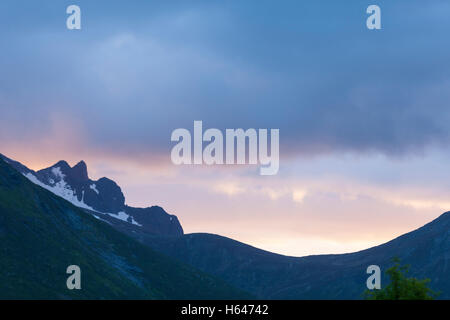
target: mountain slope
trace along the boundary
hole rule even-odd
[[[33,184],[5,162],[0,160],[0,299],[59,299],[63,298],[104,299],[147,299],[192,299],[245,298],[247,295],[212,277],[157,253],[117,231],[61,198],[42,188]],[[77,265],[81,267],[82,290],[67,290],[66,285],[66,268],[70,265]]]
[[[267,252],[221,236],[209,234],[190,234],[175,238],[163,238],[147,237],[139,240],[160,251],[211,274],[215,275],[228,282],[261,298],[276,299],[359,299],[366,289],[367,267],[372,264],[379,265],[383,273],[390,266],[392,257],[400,257],[402,262],[411,265],[410,276],[421,278],[431,278],[431,288],[441,292],[440,299],[450,299],[450,211],[425,226],[382,245],[358,252],[347,254],[309,256],[300,258],[289,257]],[[382,278],[382,285],[387,283],[388,279]]]
[[[251,293],[260,298],[277,299],[359,299],[364,291],[367,277],[366,268],[372,264],[378,265],[384,270],[390,266],[391,259],[396,256],[401,258],[404,263],[411,264],[411,275],[420,278],[431,278],[431,288],[442,293],[440,298],[450,298],[450,213],[446,213],[425,226],[382,245],[355,253],[335,255],[323,255],[298,258],[284,256],[261,250],[228,238],[210,234],[193,234],[185,235],[177,230],[178,220],[175,220],[175,230],[171,231],[166,222],[177,218],[167,214],[161,207],[153,207],[145,209],[132,208],[124,205],[117,214],[103,213],[91,209],[82,209],[98,219],[105,221],[119,231],[154,249],[193,267],[215,276],[240,289]],[[72,168],[64,162],[59,162],[50,168],[35,172],[8,158],[3,158],[32,181],[30,174],[41,179],[34,183],[39,185],[46,181],[45,188],[51,188],[52,181],[56,185],[54,178],[62,173],[70,186],[70,190],[79,190],[74,193],[83,195],[77,201],[89,199],[82,194],[88,188],[93,190],[88,184],[82,189],[76,189],[76,180],[86,180],[88,170],[83,162]],[[0,241],[2,233],[2,225],[0,219]],[[100,194],[105,191],[101,187]],[[388,280],[383,278],[383,284]],[[108,206],[107,200],[104,205]]]
[[[80,208],[84,209],[108,222],[113,225],[117,224],[131,232],[154,234],[168,236],[177,236],[183,234],[183,230],[177,217],[169,214],[159,207],[155,206],[147,208],[134,208],[126,205],[124,196],[120,188],[114,181],[104,177],[96,181],[89,179],[86,162],[81,161],[72,168],[66,161],[60,161],[48,168],[40,170],[36,172],[28,168],[20,163],[0,154],[0,159],[3,159],[26,177],[32,182],[65,199]]]

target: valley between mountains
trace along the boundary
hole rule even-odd
[[[158,206],[139,208],[127,206],[121,188],[112,179],[104,178],[94,181],[89,178],[87,165],[82,161],[72,167],[66,161],[60,161],[46,169],[35,171],[12,159],[0,154],[0,215],[0,297],[8,299],[58,299],[75,298],[98,299],[244,299],[249,298],[272,299],[361,299],[366,286],[366,267],[374,263],[384,270],[390,266],[392,257],[399,257],[404,263],[411,264],[411,276],[431,279],[430,288],[441,293],[439,298],[450,299],[450,213],[446,213],[423,227],[381,245],[354,253],[300,257],[290,257],[268,252],[222,236],[207,233],[185,234],[178,218]],[[72,264],[79,265],[83,273],[83,289],[70,291],[65,286],[65,268]],[[383,278],[382,284],[388,280]]]

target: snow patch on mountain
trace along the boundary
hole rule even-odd
[[[81,200],[78,200],[78,198],[74,191],[67,184],[64,180],[64,175],[59,168],[52,168],[52,172],[60,178],[62,179],[56,183],[52,186],[46,184],[41,182],[36,176],[31,173],[24,174],[25,177],[35,184],[40,186],[72,203],[74,205],[78,207],[94,211],[94,209],[83,202],[84,197],[84,193],[83,191]],[[55,169],[59,169],[60,170],[55,170]]]
[[[111,222],[107,221],[108,220],[103,219],[100,217],[94,214],[93,213],[94,218],[96,218],[98,220],[105,222],[110,225],[112,225]]]
[[[126,213],[122,211],[116,214],[106,213],[108,215],[112,217],[123,221],[128,222],[129,218],[131,217],[131,223],[138,226],[142,226],[142,225],[136,222],[133,217],[132,217]]]
[[[107,215],[120,220],[142,227],[142,225],[135,221],[133,217],[122,211],[117,213],[118,214],[100,212],[87,205],[83,200],[84,198],[84,191],[82,191],[82,196],[80,201],[76,194],[64,180],[65,176],[61,171],[59,167],[52,169],[52,173],[61,180],[55,183],[52,178],[50,182],[55,184],[52,186],[48,185],[40,181],[36,176],[31,173],[22,174],[28,179],[35,184],[40,186],[72,203],[74,205],[81,208],[87,209],[91,211],[96,212]],[[99,194],[95,184],[91,184],[90,188]],[[98,216],[94,215],[94,217],[98,218],[101,220]]]
[[[54,176],[62,180],[66,177],[65,176],[62,172],[60,167],[54,167],[56,168],[52,168],[52,170],[51,170]]]
[[[99,191],[97,189],[95,184],[91,184],[93,185],[90,185],[90,189],[91,189],[98,194],[99,194]]]

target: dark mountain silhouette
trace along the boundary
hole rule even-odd
[[[0,159],[0,299],[200,299],[215,299],[248,298],[248,295],[217,279],[156,252],[110,227],[69,202],[34,184],[5,162]],[[81,269],[81,290],[68,290],[66,284],[67,277],[66,270],[69,265],[78,265]],[[59,162],[58,167],[69,175],[69,167]],[[83,175],[75,175],[84,179]]]
[[[383,271],[390,267],[392,257],[399,257],[403,263],[411,265],[410,276],[431,279],[430,288],[441,292],[440,299],[450,299],[450,211],[426,225],[384,244],[358,252],[345,254],[307,256],[299,258],[279,255],[255,248],[231,239],[211,234],[190,234],[175,238],[164,238],[146,237],[139,240],[161,252],[216,276],[261,298],[274,299],[359,299],[366,288],[366,270],[369,265],[379,265]],[[383,278],[382,284],[388,280]]]
[[[431,223],[382,245],[354,253],[300,257],[289,257],[261,250],[234,240],[211,234],[193,234],[183,235],[177,217],[169,215],[160,207],[140,209],[120,205],[114,209],[115,203],[107,203],[123,194],[112,180],[108,188],[98,187],[99,193],[104,195],[91,201],[88,196],[87,186],[93,183],[101,185],[100,180],[86,182],[87,172],[86,165],[82,163],[72,168],[66,163],[60,162],[49,168],[35,173],[17,162],[3,158],[32,181],[36,180],[29,173],[40,179],[34,182],[40,185],[45,181],[51,185],[58,185],[57,179],[60,175],[56,167],[65,175],[64,180],[77,195],[77,200],[83,203],[71,202],[83,207],[84,205],[93,206],[85,210],[122,232],[157,251],[219,278],[236,287],[264,299],[360,299],[366,289],[367,267],[373,264],[380,266],[382,271],[390,267],[392,257],[399,257],[403,263],[411,265],[411,276],[431,279],[430,285],[433,290],[441,292],[440,298],[450,299],[450,213],[445,213]],[[126,213],[125,218],[115,215],[101,213],[94,209],[109,208],[113,211]],[[166,223],[174,218],[176,223]],[[388,280],[383,278],[382,284]]]
[[[161,207],[155,206],[147,208],[134,208],[126,205],[124,196],[119,186],[113,181],[104,177],[96,181],[89,179],[86,162],[82,161],[72,167],[65,161],[60,161],[48,168],[40,170],[36,172],[28,168],[20,163],[0,154],[0,158],[2,158],[31,181],[34,183],[43,187],[57,195],[67,200],[76,206],[87,210],[98,218],[108,221],[111,224],[119,224],[121,228],[140,233],[146,233],[162,235],[183,235],[183,230],[176,216],[168,214]]]

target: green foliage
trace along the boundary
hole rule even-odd
[[[365,298],[369,300],[433,300],[438,294],[430,289],[428,287],[429,279],[420,280],[412,277],[408,278],[407,276],[410,266],[400,264],[400,259],[396,258],[393,259],[394,265],[385,271],[390,280],[390,283],[382,289],[376,290],[367,290],[365,293]]]

